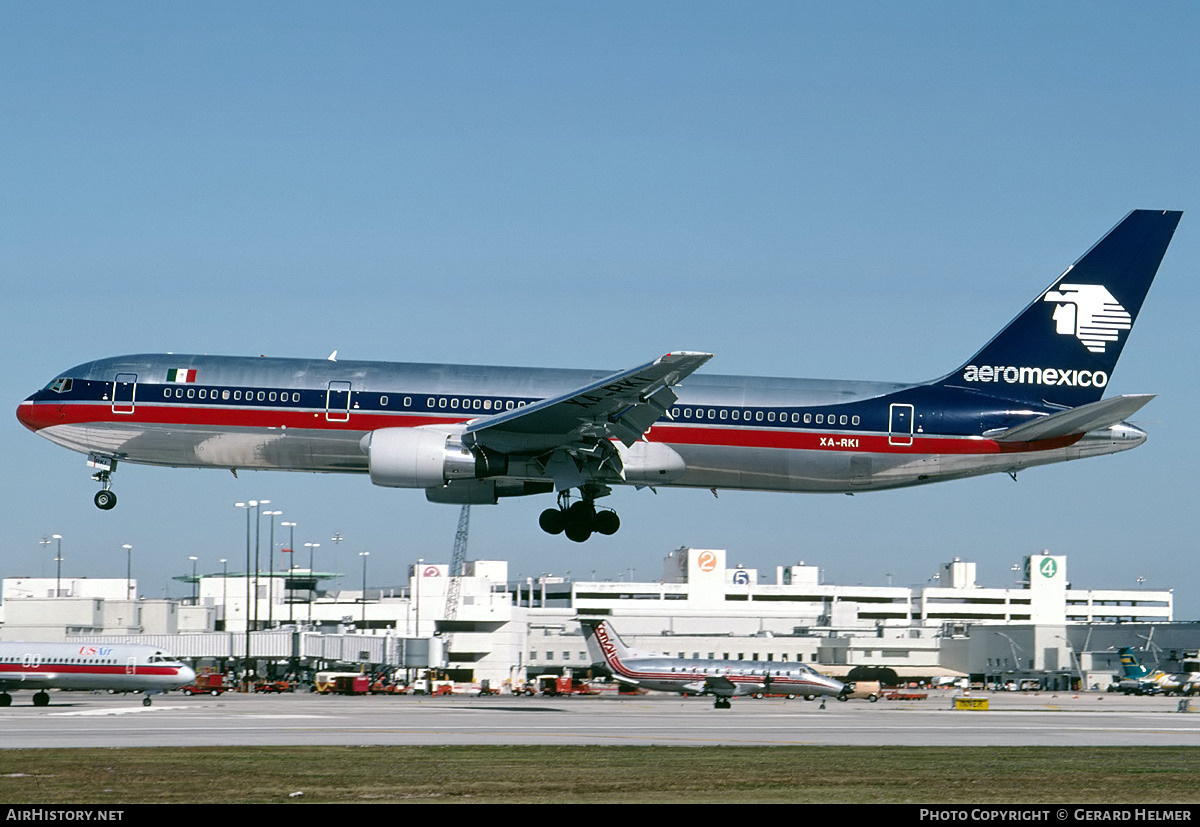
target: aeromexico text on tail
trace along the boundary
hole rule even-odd
[[[1146,433],[1125,421],[1153,397],[1149,395],[1102,396],[1181,216],[1179,211],[1133,211],[1052,283],[975,355],[945,377],[913,384],[696,374],[712,354],[678,351],[624,371],[499,367],[163,354],[120,356],[85,363],[65,371],[19,405],[17,416],[28,428],[58,444],[87,455],[101,488],[94,500],[103,509],[116,504],[110,478],[119,461],[179,467],[361,473],[380,486],[425,489],[428,500],[445,503],[494,503],[501,497],[558,493],[558,504],[540,515],[542,529],[578,541],[619,528],[616,512],[595,505],[617,485],[799,492],[863,492],[970,477],[1128,450],[1144,441]]]

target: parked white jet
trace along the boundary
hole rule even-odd
[[[579,617],[589,653],[594,662],[604,664],[619,682],[646,689],[690,695],[713,695],[716,709],[728,709],[733,696],[753,694],[774,694],[803,696],[810,699],[817,696],[835,696],[843,701],[850,688],[835,679],[818,674],[811,666],[797,662],[673,658],[666,654],[634,650],[626,646],[606,619]]]
[[[20,689],[37,690],[33,698],[34,706],[46,706],[50,703],[49,689],[80,690],[109,690],[117,692],[147,692],[142,704],[151,705],[150,693],[172,690],[192,683],[196,679],[194,670],[156,647],[144,645],[122,645],[33,642],[0,643],[0,707],[10,706],[13,700],[8,691]]]

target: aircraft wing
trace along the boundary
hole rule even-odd
[[[688,691],[705,693],[717,696],[728,697],[743,695],[764,691],[765,685],[761,683],[749,683],[745,682],[737,683],[722,675],[708,677],[702,682],[697,682],[687,687]]]
[[[1038,418],[1007,429],[986,434],[991,439],[1002,442],[1025,442],[1062,437],[1085,433],[1090,430],[1109,427],[1126,419],[1155,397],[1154,393],[1111,397]]]
[[[711,358],[713,353],[673,352],[640,366],[613,374],[598,381],[553,398],[473,421],[467,425],[462,441],[470,447],[488,448],[504,453],[537,453],[580,444],[593,444],[601,440],[618,439],[627,447],[638,441],[650,427],[678,399],[672,388]]]

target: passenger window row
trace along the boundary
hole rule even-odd
[[[859,415],[810,413],[804,413],[784,411],[732,408],[706,408],[674,407],[671,412],[672,418],[678,421],[691,419],[712,422],[761,422],[787,424],[847,425],[858,426],[861,421]]]
[[[184,387],[164,387],[163,399],[190,399],[212,401],[287,403],[301,403],[301,393],[296,391],[273,391]],[[426,404],[428,410],[480,411],[489,413],[512,410],[526,406],[526,401],[456,397],[427,397]],[[379,407],[388,407],[390,403],[389,395],[379,395]],[[413,398],[406,395],[403,399],[403,409],[413,408]],[[356,392],[356,399],[361,400],[363,392]],[[343,394],[347,391],[333,391]]]

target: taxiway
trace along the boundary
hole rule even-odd
[[[157,696],[152,707],[143,707],[138,697],[59,692],[48,707],[35,708],[22,701],[1,711],[0,748],[363,745],[605,745],[865,745],[869,746],[1010,745],[1079,746],[1200,745],[1200,715],[1180,710],[1179,698],[1126,697],[1101,693],[988,693],[988,710],[954,710],[952,694],[930,693],[925,700],[827,702],[775,699],[736,698],[731,710],[714,710],[710,699],[662,695],[553,698],[287,695]]]

